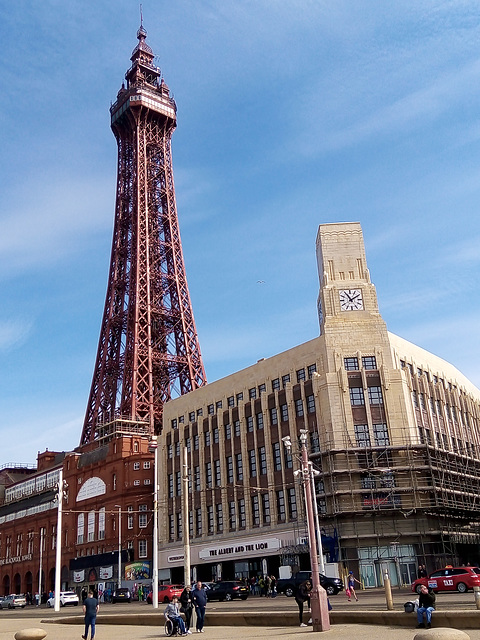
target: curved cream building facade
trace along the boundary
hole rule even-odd
[[[318,300],[320,336],[167,403],[165,408],[164,429],[160,441],[160,579],[183,580],[183,529],[190,527],[192,576],[203,580],[245,578],[268,573],[278,575],[284,566],[308,568],[303,490],[294,472],[299,467],[297,443],[300,430],[307,430],[309,455],[317,472],[315,486],[327,572],[349,568],[359,572],[366,586],[380,585],[386,567],[394,584],[406,584],[416,577],[418,564],[426,564],[428,569],[461,562],[478,563],[480,474],[480,391],[450,364],[389,332],[379,312],[375,289],[368,270],[361,227],[357,222],[320,225],[317,238],[317,256],[320,284]],[[186,447],[188,465],[188,525],[182,488],[183,452]],[[289,436],[294,444],[293,455],[284,448],[282,439]]]

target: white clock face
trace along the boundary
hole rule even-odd
[[[342,311],[362,310],[364,309],[363,302],[362,293],[361,289],[350,289],[348,290],[340,290],[339,294],[340,300],[340,307]]]

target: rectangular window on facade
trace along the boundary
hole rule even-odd
[[[202,535],[202,509],[200,508],[195,509],[196,515],[196,536],[199,537]]]
[[[285,388],[286,384],[290,382],[290,374],[285,374],[287,375],[282,376],[282,387]]]
[[[237,393],[236,396],[237,406],[239,403],[239,402],[243,401],[243,392],[239,392],[241,393]]]
[[[194,450],[199,450],[199,438],[198,434],[193,436],[193,440]]]
[[[211,488],[213,487],[212,468],[211,462],[207,462],[205,467],[206,473],[206,486],[207,488]]]
[[[216,402],[216,410],[218,411],[222,409],[223,403],[221,400]]]
[[[236,437],[239,437],[241,434],[241,427],[239,419],[234,422],[234,433]]]
[[[214,461],[215,469],[215,485],[220,487],[221,483],[221,467],[220,460],[216,460]]]
[[[171,425],[172,429],[176,429],[177,427],[177,419],[172,419],[171,421]]]
[[[235,501],[230,501],[229,504],[229,524],[230,530],[235,530],[236,528],[236,508]]]
[[[296,488],[292,487],[288,489],[287,498],[288,496],[288,504],[289,520],[297,520],[297,512],[296,493],[295,489]]]
[[[176,495],[179,496],[181,495],[182,486],[181,485],[181,472],[179,471],[178,470],[175,474],[175,475]]]
[[[190,453],[191,451],[191,438],[187,438],[186,440],[186,444],[187,452]]]
[[[169,498],[173,498],[174,494],[174,487],[173,474],[171,473],[169,474],[168,475],[168,496]]]
[[[281,471],[282,465],[281,451],[281,447],[280,443],[277,442],[272,444],[273,456],[274,471]]]
[[[266,392],[266,387],[265,383],[263,383],[259,385],[258,390],[259,394]]]
[[[127,528],[129,529],[133,529],[134,525],[133,506],[128,506],[127,509],[128,513],[127,520]]]
[[[140,462],[134,462],[133,466],[133,470],[135,471],[140,469]]]
[[[361,387],[353,387],[349,389],[350,395],[350,401],[352,406],[360,406],[365,404],[364,399],[364,395],[363,388]]]
[[[236,467],[237,481],[243,481],[243,467],[242,454],[237,452],[236,457]]]
[[[253,416],[247,416],[247,431],[249,432],[253,432],[254,429]]]
[[[215,427],[213,430],[213,440],[214,444],[218,444],[219,442],[219,431],[218,427]]]
[[[95,512],[91,510],[88,514],[87,527],[87,538],[89,542],[93,541],[95,538]]]
[[[234,475],[233,460],[232,456],[227,456],[226,460],[227,466],[227,483],[231,484],[232,483],[234,482]]]
[[[307,369],[308,378],[311,379],[314,373],[317,371],[316,365],[315,363],[308,366]]]
[[[200,467],[199,464],[198,466],[197,464],[194,468],[194,487],[195,491],[200,491],[201,489]]]
[[[222,503],[217,503],[216,506],[216,525],[217,533],[222,533],[223,531],[223,510]]]
[[[260,471],[260,475],[266,475],[267,473],[267,468],[266,451],[265,446],[261,446],[259,449]]]
[[[228,407],[233,407],[235,403],[234,398],[234,396],[231,396],[227,398],[227,403]]]
[[[203,410],[202,408],[198,408],[196,412],[197,418],[203,416]]]
[[[207,508],[207,533],[211,536],[214,532],[214,516],[213,505],[208,505]]]
[[[168,457],[169,459],[173,458],[173,445],[171,444],[169,444],[167,448],[168,453]]]
[[[175,445],[175,454],[176,456],[180,456],[180,442],[177,442]]]
[[[241,529],[245,529],[246,525],[246,516],[245,505],[245,501],[242,497],[242,499],[238,500],[238,508],[239,528]]]
[[[133,485],[135,486],[139,486],[140,484],[140,480],[134,480]]]
[[[315,453],[320,452],[320,445],[318,432],[315,431],[310,433],[310,443],[311,453]]]
[[[256,464],[256,455],[255,450],[251,449],[253,450],[249,450],[249,459],[250,477],[256,477],[257,473]]]
[[[307,412],[311,414],[315,413],[316,409],[315,404],[315,400],[314,395],[307,395],[306,399],[307,405]]]
[[[382,390],[380,386],[370,386],[372,387],[368,387],[368,391],[369,401],[371,405],[383,405],[383,399]]]
[[[211,436],[210,431],[205,431],[207,432],[204,432],[205,445],[206,447],[210,446],[211,442]]]
[[[256,388],[250,388],[249,391],[249,398],[252,399],[256,399],[257,395],[256,390]]]
[[[277,518],[278,522],[284,522],[286,519],[286,509],[284,491],[280,490],[276,492],[277,512]]]
[[[195,422],[195,412],[193,411],[189,413],[189,421],[191,422]]]
[[[145,513],[140,513],[139,516],[139,528],[146,528],[147,526],[147,514]]]
[[[388,432],[386,423],[381,423],[379,424],[374,424],[373,429],[375,445],[378,446],[388,446],[390,445]]]
[[[293,468],[293,457],[291,451],[284,447],[284,465],[286,469],[290,469]]]
[[[375,356],[363,356],[362,359],[362,364],[363,368],[369,370],[373,370],[377,369],[376,360]]]
[[[362,447],[371,447],[368,425],[364,424],[365,425],[355,425],[354,427],[355,431],[355,435],[357,446]]]
[[[300,382],[305,380],[306,378],[305,369],[303,368],[296,371],[296,376],[297,382]]]
[[[272,380],[272,391],[279,390],[280,388],[280,379],[278,378]]]
[[[230,440],[231,438],[231,430],[232,432],[231,426],[230,424],[226,424],[224,428],[225,430],[225,438],[226,440]]]
[[[194,536],[194,524],[193,511],[189,511],[189,534],[190,538],[193,538]]]
[[[151,462],[149,461],[144,461],[143,466],[144,469],[150,469],[151,465]]]
[[[304,414],[303,403],[302,399],[298,399],[296,400],[295,401],[295,406],[296,416],[298,417],[302,417]]]
[[[351,371],[358,370],[359,368],[358,362],[358,358],[356,357],[348,357],[344,358],[344,367],[346,371]]]
[[[261,413],[257,413],[256,416],[257,429],[263,429],[264,427],[263,414]]]
[[[278,424],[278,415],[276,407],[272,407],[274,408],[270,408],[269,413],[270,411],[270,421],[271,425],[274,425]]]
[[[280,407],[281,421],[283,422],[287,422],[288,420],[288,408],[287,404],[282,404]]]
[[[169,514],[168,518],[169,522],[169,540],[172,541],[175,539],[175,518],[174,514]]]
[[[215,405],[211,404],[207,406],[207,411],[209,415],[213,415],[215,411],[214,410],[214,406]]]
[[[270,507],[269,494],[265,493],[261,495],[262,501],[262,507],[263,525],[267,525],[271,523],[270,511]]]
[[[257,494],[256,494],[251,497],[252,519],[252,524],[255,528],[256,527],[260,526],[260,515],[259,498]]]
[[[104,540],[105,538],[105,523],[106,511],[105,507],[101,507],[99,511],[98,528],[98,539],[100,540]]]
[[[139,540],[139,558],[147,558],[147,540]]]
[[[411,396],[412,394],[412,402],[414,407],[417,408],[419,407],[418,399],[418,395],[416,390],[413,390]]]
[[[81,513],[78,515],[77,522],[77,544],[82,544],[84,541],[84,515],[85,514]]]

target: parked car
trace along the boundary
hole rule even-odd
[[[131,593],[129,589],[127,588],[118,588],[114,590],[112,597],[112,603],[125,602],[126,602],[130,603],[132,599]]]
[[[312,575],[310,571],[300,571],[288,578],[277,580],[276,588],[278,593],[282,593],[291,598],[295,593],[299,585],[307,580],[311,580]],[[343,581],[339,578],[332,578],[319,574],[321,586],[324,588],[328,596],[332,596],[337,594],[344,589]]]
[[[183,590],[183,586],[179,585],[159,585],[158,590],[158,601],[162,603],[169,603],[174,595],[179,598]],[[147,603],[152,605],[153,601],[153,591],[150,591],[147,596]]]
[[[75,592],[71,591],[61,591],[59,598],[61,607],[69,605],[78,606],[79,602],[78,596]],[[54,607],[55,603],[55,597],[53,596],[47,600],[47,607]]]
[[[456,591],[464,593],[476,586],[480,587],[480,567],[474,567],[466,566],[464,567],[446,567],[443,569],[435,571],[426,578],[419,578],[412,583],[411,588],[412,592],[420,593],[421,586],[425,585],[432,588],[434,592],[445,591]]]
[[[5,598],[4,596],[0,596],[0,609],[7,608],[7,605],[4,606]]]
[[[237,581],[220,581],[222,582],[213,583],[207,592],[207,597],[208,601],[218,600],[219,601],[230,601],[237,598],[244,600],[246,600],[249,594],[249,589],[244,583]]]
[[[24,595],[11,594],[3,598],[0,604],[1,609],[9,608],[8,609],[20,608],[24,608],[26,605],[26,599]]]

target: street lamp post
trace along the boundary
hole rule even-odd
[[[188,482],[188,452],[187,447],[184,447],[183,464],[183,505],[182,503],[183,511],[183,529],[184,551],[184,582],[185,586],[191,583],[190,576],[191,571],[190,554],[190,537],[189,526],[190,522],[189,513]]]
[[[122,509],[121,505],[114,505],[118,510],[118,588],[121,588],[122,584],[121,575],[121,509]]]
[[[317,544],[315,534],[315,520],[314,515],[310,466],[306,444],[307,440],[307,431],[302,429],[299,436],[301,452],[301,472],[304,489],[309,545],[310,559],[312,575],[311,608],[311,614],[313,626],[313,631],[317,632],[322,631],[328,631],[330,627],[327,596],[325,590],[320,586]],[[292,444],[289,436],[282,439],[287,449],[292,449]]]
[[[63,468],[61,468],[59,472],[59,476],[57,488],[57,494],[56,498],[57,502],[57,519],[56,542],[56,553],[55,576],[54,603],[54,609],[57,613],[60,609],[61,572],[61,551],[62,529],[62,512],[64,493],[67,486],[63,479]]]

